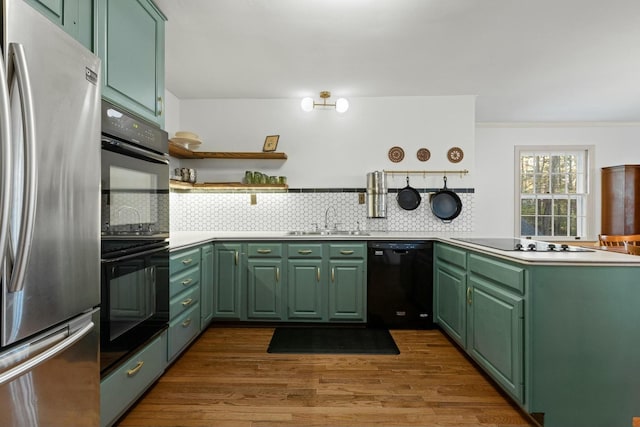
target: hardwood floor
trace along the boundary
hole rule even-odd
[[[290,426],[533,426],[509,400],[437,330],[392,330],[392,334],[401,352],[398,356],[378,355],[371,356],[349,355],[287,355],[265,353],[274,329],[270,328],[234,328],[212,327],[207,330],[121,421],[119,425],[125,427],[160,426],[237,426],[241,427]]]

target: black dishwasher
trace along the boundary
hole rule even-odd
[[[378,241],[369,241],[368,246],[367,323],[368,327],[387,327],[393,329],[429,329],[434,327],[433,322],[433,243],[426,241],[406,241],[400,242]]]

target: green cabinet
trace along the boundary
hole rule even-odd
[[[247,248],[247,320],[283,320],[282,294],[283,270],[282,243],[248,243]]]
[[[97,38],[97,52],[102,60],[102,97],[127,109],[141,117],[162,127],[164,126],[164,67],[165,17],[151,0],[97,0],[97,21],[96,26]]]
[[[329,243],[328,248],[329,255],[328,316],[329,321],[366,321],[366,290],[365,255],[366,245],[359,243]]]
[[[94,5],[94,0],[26,0],[27,3],[33,7],[66,32],[85,46],[89,50],[94,51],[93,41]]]
[[[434,282],[435,296],[435,317],[440,326],[507,392],[521,404],[524,400],[524,311],[526,271],[523,267],[508,262],[477,254],[442,244],[436,244]]]
[[[323,244],[315,242],[288,244],[287,279],[287,319],[302,321],[326,321],[326,304],[323,296],[326,292],[326,279],[323,266]]]
[[[243,300],[246,300],[245,295],[245,285],[242,271],[241,258],[243,246],[241,243],[216,243],[214,249],[214,266],[213,317],[217,319],[242,320],[246,317],[243,310]]]
[[[213,297],[214,285],[213,286],[214,278],[214,255],[213,244],[209,243],[201,246],[201,272],[200,295],[201,317],[201,329],[205,329],[209,324],[213,317],[213,307],[214,301]]]

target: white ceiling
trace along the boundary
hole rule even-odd
[[[179,98],[300,98],[307,95],[316,98],[321,90],[331,90],[333,97],[347,97],[477,95],[477,120],[481,122],[566,121],[607,121],[640,122],[640,0],[154,0],[168,18],[166,26],[166,88]]]

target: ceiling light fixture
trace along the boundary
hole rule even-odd
[[[338,113],[343,113],[347,111],[349,107],[349,103],[347,99],[343,98],[338,98],[335,103],[327,103],[327,99],[330,98],[331,94],[329,91],[320,91],[320,97],[323,101],[321,103],[317,103],[310,97],[304,97],[301,103],[301,107],[303,111],[308,112],[312,111],[316,107],[334,107]]]

